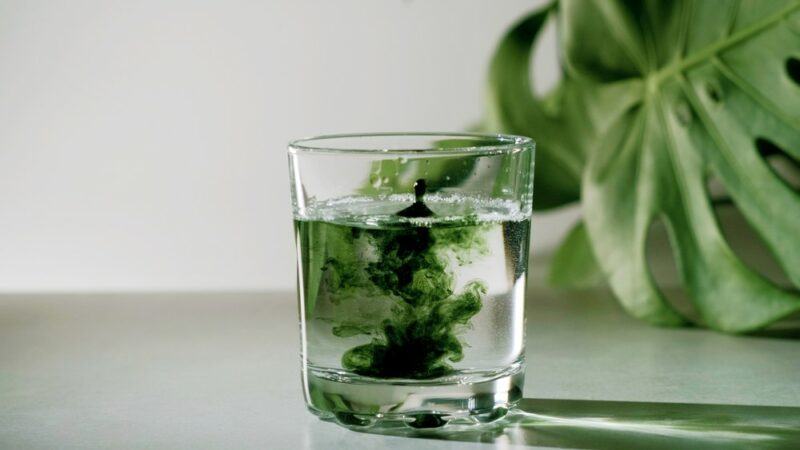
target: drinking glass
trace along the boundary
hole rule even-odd
[[[349,427],[367,427],[391,421],[414,427],[438,427],[450,423],[480,423],[500,418],[521,398],[524,374],[524,302],[532,204],[534,142],[528,137],[461,133],[377,133],[322,136],[291,141],[288,152],[298,265],[298,290],[301,339],[302,381],[306,404],[314,414]]]

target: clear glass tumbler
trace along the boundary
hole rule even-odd
[[[385,422],[401,422],[413,427],[438,427],[456,419],[457,423],[487,422],[500,417],[521,398],[524,373],[524,299],[530,231],[534,143],[527,137],[457,133],[381,133],[358,135],[331,135],[293,141],[289,146],[289,163],[298,260],[298,284],[303,388],[308,408],[318,416],[351,427],[363,427]]]

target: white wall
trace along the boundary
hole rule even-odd
[[[0,291],[82,290],[285,289],[294,288],[294,259],[284,142],[294,137],[329,132],[399,130],[460,130],[480,117],[486,66],[497,40],[511,23],[540,2],[439,0],[128,1],[0,0]],[[538,222],[534,233],[541,248],[550,246],[572,213]],[[546,81],[553,79],[553,50],[544,53]]]

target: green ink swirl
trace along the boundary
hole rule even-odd
[[[371,342],[349,349],[342,357],[342,366],[360,375],[384,378],[430,379],[453,373],[452,363],[463,359],[463,344],[457,335],[481,309],[487,286],[482,280],[468,282],[457,294],[454,290],[455,279],[451,266],[469,264],[475,256],[489,253],[484,236],[485,226],[478,225],[472,220],[457,225],[439,226],[405,226],[392,229],[369,229],[332,224],[325,228],[336,227],[338,232],[328,229],[328,235],[338,234],[335,252],[329,250],[323,269],[323,283],[325,294],[331,303],[342,305],[352,302],[365,302],[391,299],[391,313],[377,325],[366,320],[359,324],[359,317],[349,317],[347,322],[333,326],[333,334],[343,338],[363,334],[372,335]],[[366,247],[371,249],[372,256],[368,258],[358,253]]]

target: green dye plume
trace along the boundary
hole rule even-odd
[[[487,287],[483,281],[471,281],[459,292],[454,292],[455,279],[450,266],[454,264],[468,264],[474,256],[488,253],[488,247],[484,237],[485,227],[468,220],[458,224],[416,226],[406,223],[391,228],[373,229],[330,224],[324,225],[328,243],[321,287],[330,302],[347,311],[347,303],[354,303],[361,305],[353,313],[333,327],[333,334],[343,338],[366,333],[372,337],[369,343],[351,348],[342,357],[342,366],[360,375],[376,377],[424,379],[445,376],[453,371],[450,363],[463,360],[463,344],[457,335],[480,310]],[[424,180],[418,180],[415,186],[417,202],[396,214],[403,217],[429,217],[433,214],[422,200],[425,188]],[[375,311],[381,311],[380,303],[388,300],[390,306],[380,321],[375,322],[362,303],[375,301]]]

